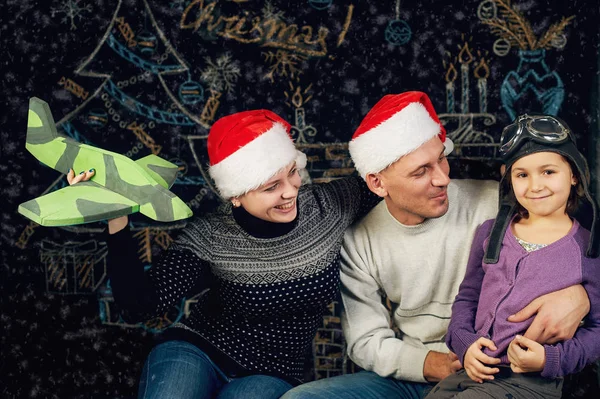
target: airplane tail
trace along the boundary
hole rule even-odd
[[[165,188],[169,189],[173,184],[176,179],[179,170],[178,166],[155,155],[151,154],[147,156],[137,160],[135,162],[142,167],[145,171],[149,173],[154,180]]]
[[[44,101],[35,97],[31,97],[29,104],[28,120],[27,129],[27,136],[26,140],[27,144],[44,144],[49,142],[58,137],[59,137],[53,117],[48,104]]]

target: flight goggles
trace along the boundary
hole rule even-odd
[[[504,159],[515,153],[521,146],[524,140],[531,140],[543,144],[560,144],[570,139],[575,143],[575,139],[567,125],[558,119],[547,115],[529,115],[525,114],[518,117],[516,121],[504,128],[501,136],[499,153]]]

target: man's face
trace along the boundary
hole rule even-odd
[[[444,153],[444,146],[437,135],[425,143],[416,150],[404,156],[384,170],[377,174],[383,191],[379,195],[383,197],[391,214],[401,223],[407,225],[416,225],[422,223],[425,219],[441,217],[447,212],[449,206],[447,192],[447,187],[450,181],[449,176],[449,165]]]

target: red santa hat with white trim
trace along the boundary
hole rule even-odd
[[[349,144],[349,150],[356,168],[363,179],[370,173],[377,173],[389,166],[403,156],[415,150],[433,137],[438,136],[445,146],[445,154],[449,154],[453,150],[454,146],[451,140],[447,138],[445,129],[441,124],[430,100],[424,92],[412,91],[394,95],[386,95],[369,111],[355,132]]]
[[[306,155],[296,149],[290,133],[290,124],[273,112],[266,110],[253,110],[233,114],[219,119],[212,126],[209,133],[207,143],[210,164],[209,173],[222,197],[226,199],[242,195],[261,186],[291,162],[296,161],[296,165],[300,170],[306,166]]]

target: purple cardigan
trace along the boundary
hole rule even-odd
[[[545,345],[546,363],[541,376],[552,378],[577,372],[600,357],[600,258],[591,259],[584,256],[590,233],[575,221],[567,236],[539,250],[529,253],[524,250],[508,228],[503,240],[498,264],[484,264],[483,259],[493,222],[489,219],[479,227],[474,238],[465,276],[454,303],[446,341],[449,348],[456,353],[462,363],[468,347],[480,337],[490,338],[496,345],[498,351],[484,350],[487,355],[501,358],[503,364],[509,364],[506,353],[507,348],[516,334],[524,334],[534,318],[518,323],[507,322],[507,317],[517,312],[539,296],[577,284],[583,284],[590,301],[590,310],[583,327],[579,328],[572,339],[552,345]]]

